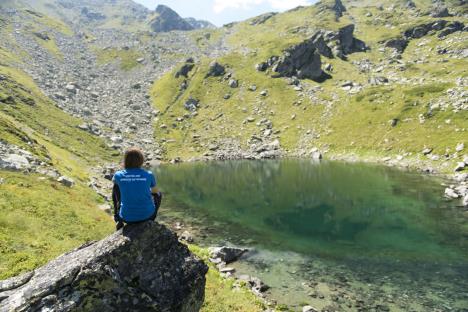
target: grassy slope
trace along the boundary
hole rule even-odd
[[[98,163],[116,160],[113,152],[107,149],[103,141],[77,128],[81,121],[66,114],[54,106],[52,102],[44,96],[29,76],[15,68],[13,64],[22,61],[7,51],[0,49],[0,74],[9,78],[0,85],[0,98],[14,97],[16,103],[12,106],[0,104],[0,140],[21,147],[54,166],[63,173],[74,178],[77,183],[73,188],[67,188],[52,179],[36,174],[27,174],[0,170],[0,178],[4,181],[0,186],[0,279],[11,277],[40,266],[59,255],[76,247],[87,241],[100,239],[113,231],[113,221],[104,213],[96,208],[103,201],[86,185],[88,180],[88,168]],[[251,312],[262,311],[263,304],[246,288],[234,289],[234,280],[224,280],[211,264],[207,277],[206,298],[203,309],[207,312],[234,311]],[[115,58],[120,58],[122,69],[128,70],[136,66],[134,62],[138,56],[130,51],[124,55],[114,51],[111,58],[103,57],[102,62],[111,61]],[[191,245],[191,250],[207,262],[208,251]],[[32,99],[35,103],[34,107],[24,103]],[[44,17],[49,25],[55,21]],[[34,23],[35,29],[39,27],[39,23]],[[52,53],[59,52],[48,49]]]
[[[69,189],[46,177],[34,174],[0,171],[0,176],[5,182],[0,185],[0,279],[15,275],[34,268],[64,252],[78,246],[86,241],[101,238],[112,231],[111,219],[96,207],[102,202],[92,190],[87,187],[89,179],[88,168],[99,163],[115,159],[103,141],[77,128],[81,121],[68,115],[57,108],[50,100],[46,98],[28,75],[15,68],[15,64],[22,61],[17,55],[26,56],[22,53],[14,54],[0,48],[0,74],[8,79],[0,82],[0,98],[13,97],[14,104],[0,104],[0,139],[5,142],[16,145],[29,151],[43,161],[52,165],[63,174],[72,177],[77,183],[73,188]]]
[[[171,140],[166,145],[166,158],[178,156],[187,158],[207,152],[191,139],[194,133],[201,135],[202,142],[207,143],[218,141],[223,137],[234,137],[245,147],[249,138],[254,134],[259,134],[259,128],[253,123],[245,125],[241,122],[257,110],[256,119],[267,118],[273,122],[274,129],[282,131],[279,137],[283,148],[293,151],[300,147],[310,148],[314,146],[329,148],[332,153],[371,155],[397,154],[405,152],[415,154],[420,152],[424,146],[432,146],[438,154],[448,148],[453,152],[455,145],[466,138],[466,132],[456,132],[455,129],[467,128],[467,112],[454,113],[437,111],[423,125],[419,124],[418,115],[428,113],[428,102],[445,95],[446,90],[454,86],[456,77],[466,77],[466,61],[438,55],[434,50],[441,42],[434,34],[412,42],[403,56],[404,61],[413,60],[423,53],[428,55],[425,63],[408,65],[405,72],[399,71],[397,65],[389,65],[378,75],[391,77],[397,75],[403,78],[423,77],[424,81],[417,85],[391,84],[387,86],[369,87],[357,95],[350,95],[337,86],[348,80],[367,85],[370,74],[360,72],[352,62],[367,59],[376,64],[388,58],[387,52],[379,52],[379,41],[394,37],[407,28],[433,19],[427,16],[407,17],[408,10],[402,7],[381,11],[374,6],[356,2],[352,5],[346,2],[349,13],[336,22],[333,11],[323,10],[322,4],[277,15],[261,25],[252,26],[247,22],[234,25],[231,30],[232,34],[227,39],[233,49],[231,53],[219,59],[240,82],[240,88],[231,89],[223,79],[215,78],[204,79],[210,60],[201,60],[190,74],[189,87],[185,92],[179,92],[179,86],[183,79],[175,79],[173,71],[155,83],[152,94],[156,108],[162,112],[155,126],[157,139]],[[316,93],[317,102],[301,96],[282,79],[272,79],[267,75],[254,70],[255,65],[273,55],[280,55],[283,49],[307,38],[318,28],[334,30],[352,22],[357,25],[355,36],[365,41],[373,49],[365,53],[355,53],[346,60],[321,58],[324,63],[330,63],[334,66],[333,78],[321,84],[309,81],[303,83],[324,88]],[[198,116],[180,122],[174,121],[185,114],[183,103],[190,96],[200,99],[201,105]],[[457,33],[448,37],[445,42],[452,48],[466,47],[466,33]],[[388,121],[394,118],[405,120],[394,128],[390,127]],[[423,12],[429,8],[428,1],[422,0],[417,3]],[[263,99],[258,92],[265,89],[269,91],[269,96]],[[252,84],[256,84],[259,91],[251,92],[246,89]],[[327,109],[325,104],[335,97],[333,106]],[[222,117],[214,121],[210,120],[221,112]],[[232,95],[229,100],[224,100],[223,96],[228,93]],[[168,129],[159,129],[162,124],[168,125]],[[315,136],[305,135],[309,129]],[[445,123],[445,119],[451,119],[450,126]],[[426,42],[424,46],[418,46],[422,41]],[[296,115],[295,120],[291,120],[291,115]],[[366,17],[367,11],[373,15]]]

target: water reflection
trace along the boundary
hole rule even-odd
[[[223,224],[221,231],[229,231],[231,236],[242,238],[252,238],[267,248],[279,248],[283,250],[338,258],[345,257],[392,257],[399,260],[442,261],[466,261],[466,240],[462,221],[458,219],[455,210],[450,208],[440,195],[441,191],[438,181],[415,174],[378,166],[332,162],[319,163],[300,160],[283,160],[279,161],[248,161],[197,163],[163,166],[156,169],[161,187],[175,203],[183,203],[185,207],[191,207],[183,213],[202,216],[209,222],[217,221]]]

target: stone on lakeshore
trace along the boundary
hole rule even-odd
[[[451,188],[446,188],[444,193],[446,197],[451,199],[455,199],[459,198],[459,195]]]
[[[468,207],[468,195],[466,195],[463,199],[462,204],[464,207]]]
[[[205,278],[208,268],[203,262],[192,255],[186,246],[178,242],[176,235],[164,226],[154,222],[150,221],[140,224],[127,226],[99,242],[89,243],[59,257],[40,268],[21,276],[0,282],[0,311],[143,311],[198,312],[204,300]]]
[[[457,172],[464,170],[465,166],[466,166],[465,163],[466,162],[458,162],[456,167],[455,167],[454,171]]]
[[[189,243],[193,243],[194,241],[194,239],[191,233],[187,231],[184,231],[179,237],[180,239]]]
[[[210,256],[212,258],[219,258],[224,262],[228,264],[237,260],[246,252],[249,250],[245,249],[241,249],[241,248],[222,246],[224,247],[213,247],[209,248]]]
[[[458,152],[459,152],[463,151],[465,146],[464,147],[464,143],[459,143],[458,145],[457,143],[456,150]]]

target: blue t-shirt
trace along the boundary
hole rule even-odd
[[[120,217],[124,220],[130,222],[135,222],[145,220],[151,217],[155,211],[155,206],[151,192],[151,188],[156,187],[156,180],[152,172],[139,168],[122,170],[115,173],[113,180],[119,187],[121,196]]]

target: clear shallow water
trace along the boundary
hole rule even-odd
[[[187,163],[156,168],[160,186],[166,194],[166,202],[161,213],[162,218],[179,218],[204,230],[206,237],[200,237],[205,245],[227,243],[249,247],[255,250],[235,265],[239,272],[259,276],[272,287],[271,296],[280,302],[292,305],[311,303],[316,307],[340,310],[355,310],[360,307],[377,309],[381,306],[403,311],[437,309],[444,311],[451,308],[462,311],[468,304],[468,223],[461,210],[442,198],[441,181],[421,175],[378,166],[332,162],[317,163],[304,160],[282,160],[278,161],[243,161],[200,163]]]

